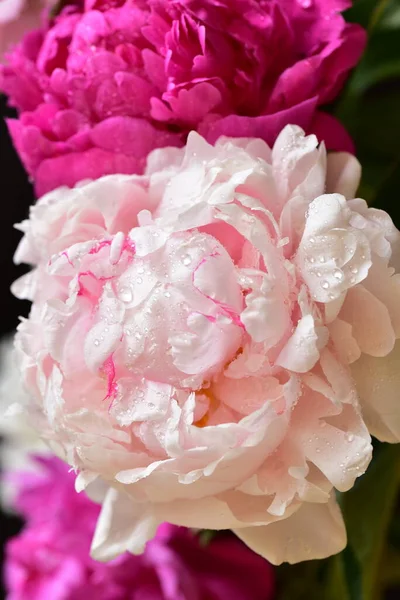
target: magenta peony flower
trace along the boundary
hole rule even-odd
[[[274,592],[274,578],[271,566],[232,537],[224,536],[211,542],[207,547],[201,547],[197,537],[187,530],[166,524],[160,527],[154,540],[150,541],[141,557],[126,554],[108,564],[98,563],[89,557],[90,544],[100,507],[83,494],[76,494],[74,487],[74,476],[58,458],[35,458],[43,473],[19,474],[19,494],[16,507],[27,520],[27,525],[20,535],[7,544],[5,571],[9,600],[86,600],[90,598],[101,600],[225,600],[271,600]]]
[[[16,257],[37,267],[14,286],[16,294],[34,301],[30,317],[20,325],[16,343],[23,380],[31,398],[31,416],[43,437],[58,445],[58,453],[79,471],[78,490],[100,479],[109,485],[93,544],[94,556],[107,560],[124,551],[140,552],[162,521],[195,528],[234,529],[238,536],[273,563],[325,557],[342,549],[346,543],[345,527],[335,500],[335,488],[345,493],[366,469],[371,457],[370,433],[386,441],[400,441],[397,392],[400,325],[400,276],[392,266],[400,236],[389,216],[354,197],[360,177],[360,164],[349,154],[331,153],[296,126],[286,126],[271,149],[262,140],[221,138],[213,147],[193,131],[185,149],[159,149],[150,154],[145,176],[111,175],[72,189],[62,188],[51,192],[31,208],[30,219],[20,226],[25,233]],[[376,371],[383,375],[377,389]]]
[[[357,25],[346,24],[340,12],[349,6],[349,0],[165,0],[88,0],[72,3],[46,28],[26,36],[22,43],[9,57],[10,65],[2,69],[0,85],[20,113],[19,119],[8,122],[12,137],[39,195],[63,184],[72,185],[81,180],[113,173],[133,173],[143,171],[147,154],[156,147],[183,144],[189,131],[195,128],[212,143],[221,135],[259,137],[271,144],[286,123],[296,123],[309,131],[313,130],[333,149],[349,148],[349,139],[338,122],[328,115],[319,112],[318,107],[334,100],[351,69],[359,59],[365,43],[364,31]]]

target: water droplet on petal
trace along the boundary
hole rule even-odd
[[[339,281],[343,280],[344,274],[343,276],[343,272],[339,269],[336,269],[333,274],[335,278]]]
[[[328,281],[326,280],[325,280],[321,282],[321,287],[326,290],[327,289],[329,289],[330,285]]]
[[[345,436],[347,441],[350,442],[352,442],[354,439],[354,435],[350,433],[347,433]]]
[[[100,342],[98,339],[95,339],[94,341],[94,345],[97,346],[99,346]]]
[[[298,3],[302,8],[307,9],[311,8],[313,3],[313,0],[297,0]]]
[[[130,287],[124,287],[119,290],[119,297],[122,302],[128,303],[132,302],[133,296],[133,295],[132,291]]]
[[[181,258],[181,262],[186,266],[190,265],[190,264],[192,261],[192,259],[190,255],[188,254],[183,254]]]

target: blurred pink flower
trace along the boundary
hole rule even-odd
[[[392,383],[399,379],[396,339],[400,337],[400,284],[392,264],[400,235],[387,214],[354,197],[361,173],[359,162],[348,153],[327,154],[324,145],[295,126],[286,126],[271,149],[261,140],[221,138],[213,147],[193,131],[184,149],[158,149],[150,155],[144,176],[111,175],[72,189],[55,189],[31,208],[30,219],[20,226],[25,233],[16,257],[37,267],[14,285],[15,294],[34,301],[30,317],[20,325],[16,343],[24,382],[32,400],[31,417],[44,438],[57,445],[60,456],[78,470],[78,490],[101,478],[109,485],[93,544],[94,556],[107,560],[126,550],[139,553],[163,521],[194,528],[232,529],[251,547],[274,563],[324,557],[343,549],[347,536],[333,490],[347,491],[367,468],[371,455],[370,433],[389,441],[400,440],[399,404]],[[387,372],[380,385],[386,396],[377,393],[375,372]],[[361,366],[372,361],[370,371]]]
[[[143,171],[147,154],[154,148],[171,145],[182,146],[190,129],[196,129],[212,143],[221,135],[259,137],[271,144],[284,125],[295,122],[308,131],[315,130],[331,149],[351,149],[351,143],[342,126],[332,117],[318,111],[318,107],[334,100],[351,69],[359,59],[365,44],[365,32],[357,25],[346,23],[340,13],[351,4],[349,0],[242,0],[175,0],[87,0],[66,7],[59,17],[37,32],[29,34],[9,57],[9,65],[2,70],[0,85],[20,113],[19,119],[9,121],[10,132],[29,174],[34,178],[38,195],[64,184],[72,185],[81,180],[113,173],[133,173]]]
[[[89,557],[90,544],[100,507],[83,494],[76,494],[74,487],[75,477],[58,458],[35,457],[42,473],[18,473],[20,491],[16,507],[27,520],[27,524],[21,534],[7,543],[5,573],[9,600],[86,600],[91,597],[100,600],[134,600],[141,598],[148,600],[259,600],[271,600],[274,593],[274,578],[271,566],[232,537],[226,535],[212,541],[207,547],[203,547],[196,536],[187,530],[166,524],[160,526],[155,539],[149,542],[143,555],[138,557],[126,554],[108,564],[98,563]]]
[[[0,60],[2,60],[5,52],[10,50],[14,45],[18,43],[27,32],[40,26],[44,10],[49,8],[55,4],[56,0],[0,0]]]

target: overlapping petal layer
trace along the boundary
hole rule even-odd
[[[390,263],[399,235],[388,216],[353,198],[361,171],[352,155],[326,155],[325,146],[293,125],[284,129],[271,150],[262,140],[222,138],[213,146],[193,132],[184,150],[158,150],[150,155],[145,176],[111,176],[71,189],[54,191],[33,207],[17,257],[37,267],[15,287],[20,295],[34,300],[31,317],[20,326],[16,342],[23,374],[42,435],[61,446],[63,457],[79,471],[79,490],[100,477],[109,484],[93,546],[94,556],[107,560],[126,549],[139,553],[162,521],[192,527],[235,530],[245,542],[275,563],[330,555],[344,547],[346,535],[333,490],[347,491],[365,470],[371,457],[370,432],[390,441],[398,439],[397,412],[389,382],[382,384],[383,400],[359,381],[367,367],[392,370],[396,362],[395,341],[399,335],[398,277]]]
[[[27,170],[34,180],[39,195],[65,184],[72,185],[86,178],[96,178],[107,174],[142,172],[149,152],[158,147],[184,145],[189,130],[196,129],[212,143],[221,135],[259,137],[272,144],[285,124],[296,123],[308,131],[315,131],[334,150],[352,148],[350,137],[334,118],[318,111],[318,107],[332,101],[340,90],[350,70],[357,64],[365,43],[365,33],[358,25],[346,23],[341,14],[351,3],[347,0],[261,0],[225,0],[216,3],[212,0],[145,0],[76,1],[70,0],[56,19],[49,19],[42,29],[29,34],[9,56],[0,76],[0,86],[20,113],[19,119],[8,121],[11,135]]]

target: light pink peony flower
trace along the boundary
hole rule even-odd
[[[8,543],[6,552],[5,573],[9,600],[84,600],[91,597],[97,600],[135,600],[142,597],[150,600],[270,600],[274,593],[274,578],[271,566],[249,550],[237,540],[229,536],[214,540],[206,547],[201,546],[197,537],[187,530],[165,524],[158,529],[155,539],[149,542],[143,555],[139,557],[126,554],[106,565],[95,561],[89,556],[90,544],[100,507],[83,494],[76,494],[74,487],[74,476],[59,459],[35,457],[35,461],[42,470],[39,474],[13,474],[19,481],[19,494],[16,507],[27,520],[27,525],[21,534]]]
[[[189,131],[195,128],[212,143],[221,135],[259,137],[272,144],[284,124],[296,123],[309,131],[315,131],[334,150],[351,148],[351,140],[336,119],[316,109],[334,100],[351,69],[357,64],[365,43],[365,33],[358,25],[346,23],[340,13],[350,5],[350,0],[223,0],[219,2],[212,0],[91,0],[71,2],[59,16],[40,31],[30,34],[9,57],[9,65],[2,70],[0,86],[20,113],[20,119],[8,121],[15,144],[29,173],[35,181],[38,195],[62,185],[72,185],[81,180],[116,173],[142,172],[148,152],[158,147],[183,144]]]
[[[190,527],[234,530],[247,544],[274,563],[324,557],[341,550],[347,541],[334,490],[347,491],[365,470],[371,457],[370,431],[381,439],[399,440],[400,432],[397,403],[390,383],[382,383],[386,398],[365,391],[374,379],[375,361],[383,371],[398,366],[391,357],[400,331],[399,277],[389,263],[399,235],[388,215],[354,198],[360,175],[358,160],[347,154],[326,155],[325,146],[293,125],[283,129],[272,150],[260,139],[221,139],[214,147],[192,132],[185,150],[167,149],[151,153],[145,177],[110,176],[77,188],[56,190],[33,207],[17,257],[38,267],[16,285],[17,294],[34,300],[31,317],[20,325],[17,342],[22,372],[43,436],[62,447],[61,455],[79,471],[78,490],[99,476],[110,485],[93,544],[93,555],[105,560],[125,550],[140,551],[162,521]]]
[[[0,0],[0,60],[2,60],[5,52],[11,49],[13,45],[17,44],[28,31],[36,28],[41,25],[43,11],[53,6],[57,0]]]

